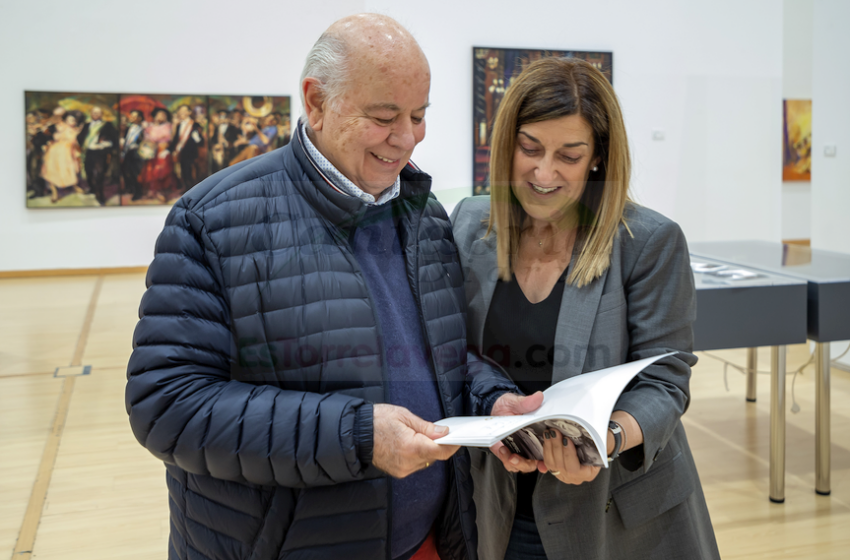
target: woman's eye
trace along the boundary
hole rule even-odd
[[[520,149],[527,155],[531,156],[536,154],[537,152],[536,150],[532,148],[528,148],[520,144]]]
[[[573,158],[569,156],[565,155],[561,156],[564,161],[568,163],[576,163],[580,161],[581,160],[581,156],[580,156]]]

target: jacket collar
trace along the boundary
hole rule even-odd
[[[369,207],[359,199],[339,192],[319,171],[310,160],[304,149],[298,134],[293,134],[290,142],[291,150],[308,181],[293,185],[310,205],[321,215],[339,228],[347,230],[357,225]],[[422,208],[430,193],[431,177],[410,162],[401,172],[401,184],[400,195],[395,201],[403,202],[406,207]]]

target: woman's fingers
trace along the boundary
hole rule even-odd
[[[594,480],[602,468],[581,464],[573,441],[556,430],[547,430],[544,434],[544,463],[550,473],[564,483],[577,485]]]
[[[555,430],[548,430],[544,432],[544,462],[550,474],[565,482],[570,481],[570,474],[568,466],[564,459],[564,454],[560,442],[561,434]]]
[[[491,452],[498,457],[509,472],[532,472],[537,470],[537,461],[526,459],[513,453],[501,442],[498,442],[490,447]]]

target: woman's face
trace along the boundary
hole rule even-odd
[[[555,223],[568,216],[583,194],[591,168],[598,164],[598,158],[593,158],[594,148],[593,133],[589,124],[579,114],[563,117],[521,126],[518,132],[511,173],[511,188],[525,211],[532,219]]]
[[[67,124],[71,127],[73,127],[77,126],[77,122],[76,118],[72,115],[68,115],[65,120]]]
[[[156,114],[154,121],[159,124],[166,122],[167,117],[166,113],[160,111]]]

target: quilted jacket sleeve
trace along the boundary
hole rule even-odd
[[[493,406],[500,396],[508,392],[522,394],[519,389],[499,367],[488,362],[478,354],[477,350],[469,349],[467,356],[468,373],[466,386],[467,394],[467,401],[465,405],[470,415],[481,416],[489,416]]]
[[[283,390],[269,385],[257,386],[232,380],[230,374],[235,348],[231,331],[229,312],[216,271],[217,255],[199,217],[180,201],[173,209],[157,242],[155,258],[147,274],[147,290],[141,302],[140,319],[134,334],[134,350],[129,363],[125,402],[132,429],[139,442],[158,458],[192,473],[258,484],[306,487],[343,483],[363,478],[372,456],[372,405],[363,400],[339,394],[322,394]]]

